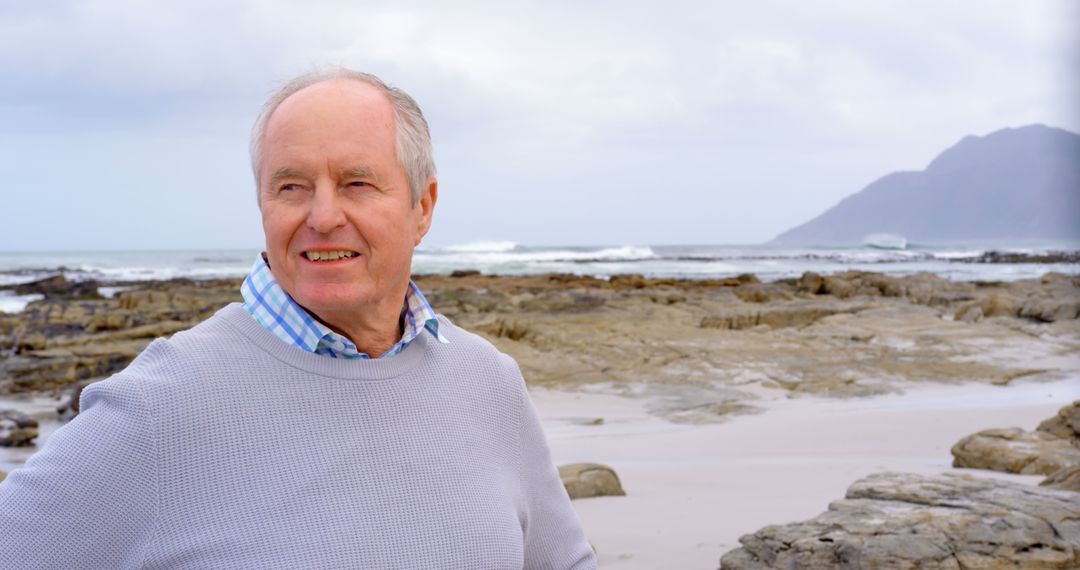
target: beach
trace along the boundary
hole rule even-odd
[[[681,277],[664,275],[540,273],[497,275],[461,268],[414,277],[435,308],[457,324],[480,335],[517,360],[543,422],[555,464],[600,463],[616,471],[627,495],[577,499],[573,503],[604,568],[718,568],[721,555],[739,546],[739,538],[766,526],[810,519],[825,511],[853,482],[871,474],[890,471],[926,475],[957,472],[1034,487],[1043,477],[952,467],[950,448],[966,435],[992,428],[1032,428],[1080,396],[1080,283],[1075,262],[1054,260],[1058,272],[1037,272],[1043,261],[1012,260],[986,270],[988,274],[1011,274],[1015,279],[948,279],[932,273],[912,271],[901,262],[880,262],[875,267],[899,271],[782,272],[794,276],[763,279],[751,273]],[[19,410],[39,420],[38,445],[76,411],[79,388],[121,369],[152,340],[193,326],[239,296],[236,277],[138,279],[90,277],[91,271],[54,274],[43,281],[35,269],[21,268],[7,274],[21,289],[8,286],[8,299],[24,299],[24,307],[0,316],[0,409]],[[16,468],[35,447],[0,448],[0,471]]]
[[[716,569],[721,554],[738,546],[738,537],[766,525],[810,518],[824,511],[853,481],[874,472],[893,471],[927,474],[957,471],[1036,484],[1042,477],[951,468],[950,446],[963,436],[984,429],[1006,425],[1031,429],[1067,402],[1080,398],[1080,377],[1049,383],[1024,383],[1012,387],[928,385],[904,394],[842,400],[815,398],[772,401],[767,412],[713,425],[673,425],[649,414],[642,400],[613,396],[535,390],[532,395],[547,429],[556,463],[601,462],[617,469],[627,496],[578,499],[574,504],[604,568],[637,569]],[[584,417],[604,417],[604,425],[584,426],[577,420]]]

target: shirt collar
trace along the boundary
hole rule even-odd
[[[337,333],[316,319],[292,299],[276,281],[263,254],[259,254],[241,286],[244,308],[261,325],[284,342],[310,352],[336,358],[371,358],[367,354],[359,352],[355,344],[345,336]],[[426,330],[442,343],[449,342],[439,331],[439,322],[434,311],[415,283],[411,279],[403,304],[402,318],[403,330],[402,339],[379,358],[392,356],[404,350],[412,341]]]

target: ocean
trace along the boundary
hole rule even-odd
[[[1080,263],[1076,263],[1080,243],[1056,242],[1033,243],[899,244],[904,247],[856,246],[787,247],[772,245],[649,245],[537,247],[508,242],[474,242],[440,247],[422,246],[414,253],[414,274],[449,273],[456,270],[478,270],[486,274],[517,275],[548,273],[569,273],[605,277],[617,274],[637,273],[652,277],[721,278],[751,272],[764,281],[796,277],[807,271],[829,274],[850,270],[865,270],[900,276],[928,271],[952,280],[1007,281],[1037,277],[1051,271],[1080,275]],[[62,273],[70,280],[94,280],[123,287],[124,282],[181,278],[202,279],[243,277],[257,255],[257,249],[222,250],[39,252],[0,252],[0,311],[15,312],[37,297],[30,295],[15,295],[8,287]],[[1037,258],[1053,252],[1071,252],[1068,262],[1048,262]],[[989,252],[1012,254],[1011,258],[984,262]],[[116,288],[103,288],[106,295]]]

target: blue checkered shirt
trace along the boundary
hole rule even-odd
[[[337,333],[314,318],[293,300],[276,281],[264,257],[260,254],[242,284],[241,291],[244,300],[243,307],[261,325],[283,341],[309,352],[335,358],[371,358],[367,354],[359,352],[355,344],[343,335]],[[413,340],[427,329],[439,342],[448,343],[447,339],[439,332],[439,323],[432,308],[415,283],[410,280],[404,303],[403,318],[404,331],[401,339],[388,351],[378,358],[384,358],[398,354]]]

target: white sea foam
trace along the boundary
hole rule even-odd
[[[77,279],[88,276],[97,280],[118,281],[165,280],[180,278],[186,278],[200,280],[213,279],[239,278],[244,276],[250,268],[247,264],[230,267],[86,267],[79,267],[81,274],[75,274],[68,277]]]
[[[98,291],[101,296],[107,299],[114,298],[117,294],[130,288],[131,287],[117,286],[105,286],[100,288],[99,286]]]
[[[750,272],[765,280],[797,277],[807,271],[828,274],[852,270],[874,271],[899,276],[928,271],[953,280],[1010,280],[1038,277],[1049,271],[1080,275],[1080,263],[970,263],[964,261],[990,251],[1016,251],[1007,244],[954,244],[948,247],[911,244],[905,250],[889,250],[861,247],[818,247],[788,248],[765,245],[750,245],[547,247],[527,246],[508,241],[475,241],[443,247],[426,246],[414,252],[414,273],[447,273],[464,268],[491,274],[515,275],[562,272],[605,277],[620,273],[637,273],[657,277],[722,278]],[[144,280],[238,278],[247,273],[256,250],[223,250],[219,251],[122,252],[0,253],[0,288],[62,273],[71,281],[92,279],[105,282]],[[1062,243],[1025,248],[1032,253],[1080,250],[1080,244]]]
[[[978,249],[976,250],[966,250],[946,251],[934,252],[933,256],[938,259],[944,259],[948,260],[957,259],[973,259],[982,256],[986,251],[982,249]]]
[[[56,273],[54,272],[42,272],[38,273],[18,272],[20,273],[6,274],[0,274],[0,286],[5,286],[16,285],[30,282],[45,278]]]
[[[442,249],[449,252],[475,253],[498,252],[506,252],[513,251],[518,245],[512,241],[475,241],[461,244],[457,244],[448,246]]]
[[[466,251],[450,253],[428,252],[417,252],[416,258],[421,261],[450,263],[494,265],[542,263],[637,260],[643,260],[657,257],[652,248],[625,246],[614,248],[588,249],[546,249],[487,251]]]
[[[0,312],[11,314],[20,313],[30,303],[44,298],[42,294],[14,295],[7,291],[0,291]]]

